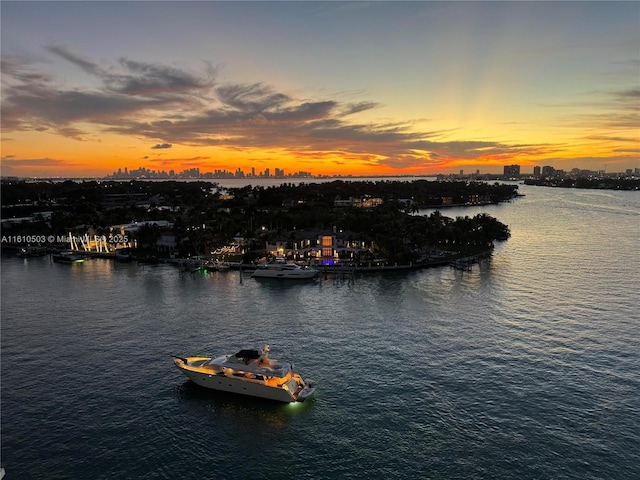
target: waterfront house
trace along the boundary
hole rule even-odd
[[[306,261],[318,261],[331,259],[336,260],[354,261],[366,252],[371,252],[375,246],[373,242],[356,239],[353,232],[331,231],[296,232],[295,240],[285,240],[267,241],[265,247],[267,255]]]
[[[365,195],[359,198],[349,197],[347,199],[343,199],[338,195],[334,200],[334,207],[346,207],[369,208],[374,208],[384,203],[383,199],[379,197],[373,197],[369,195]]]

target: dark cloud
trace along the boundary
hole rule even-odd
[[[637,130],[640,125],[640,88],[633,88],[631,89],[621,90],[613,92],[610,95],[613,99],[611,107],[611,112],[603,116],[603,120],[604,124],[610,127],[617,128],[632,129]]]
[[[547,105],[549,107],[560,107],[569,109],[582,108],[590,113],[578,113],[567,115],[562,118],[563,125],[578,128],[586,128],[603,131],[615,131],[626,130],[637,131],[640,121],[640,88],[634,88],[593,93],[588,98],[581,102]]]
[[[274,121],[290,123],[291,122],[307,122],[327,118],[331,116],[333,110],[337,104],[333,101],[322,101],[318,102],[306,102],[289,107],[273,113],[271,117]]]
[[[198,97],[201,91],[210,87],[211,81],[174,68],[121,60],[124,69],[115,74],[113,68],[103,68],[96,63],[74,54],[64,47],[55,45],[47,47],[48,51],[68,61],[101,80],[102,86],[97,88],[79,87],[70,88],[60,84],[51,75],[35,72],[29,63],[14,57],[2,63],[3,78],[2,125],[6,131],[17,130],[55,131],[62,135],[78,139],[82,138],[83,133],[77,123],[83,122],[106,126],[126,123],[140,113],[189,110],[199,102]]]
[[[640,109],[640,88],[633,88],[631,89],[617,91],[612,93],[619,101],[630,104],[628,105],[635,109]]]
[[[54,130],[63,135],[77,138],[81,136],[81,130],[72,125],[77,122],[85,122],[101,124],[117,123],[118,119],[131,115],[146,109],[159,108],[167,103],[153,99],[141,99],[110,94],[98,91],[66,90],[57,88],[54,84],[26,83],[18,86],[5,88],[2,103],[2,126],[8,130]]]
[[[2,56],[0,63],[0,70],[3,75],[2,81],[8,85],[12,86],[16,84],[29,84],[33,85],[46,83],[51,81],[54,78],[46,73],[33,71],[28,61],[19,57],[11,55]]]
[[[87,73],[101,79],[107,89],[129,95],[144,95],[175,94],[210,88],[213,84],[214,69],[208,68],[208,77],[200,77],[186,71],[170,66],[139,62],[124,58],[118,59],[121,69],[105,68],[94,62],[72,52],[68,48],[58,45],[44,47],[50,52],[68,61],[77,66]]]
[[[98,64],[73,53],[65,47],[60,45],[50,45],[45,47],[46,50],[72,63],[80,68],[87,73],[93,75],[100,77],[109,76]]]
[[[155,149],[170,149],[172,146],[172,144],[168,143],[165,143],[161,144],[157,144],[150,148]]]
[[[120,63],[128,73],[117,75],[111,75],[105,78],[105,82],[116,91],[131,95],[141,95],[178,94],[182,93],[193,94],[200,90],[207,90],[213,86],[213,79],[200,77],[174,67],[145,63],[124,59],[120,59]]]
[[[345,116],[354,114],[369,110],[377,107],[379,104],[372,102],[360,102],[358,103],[352,103],[345,105],[341,113],[342,116]]]
[[[259,83],[252,84],[237,84],[221,86],[216,89],[218,100],[225,106],[230,107],[242,112],[246,112],[251,114],[274,110],[289,102],[291,98],[284,94],[274,92],[272,88]]]

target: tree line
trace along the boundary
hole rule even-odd
[[[337,181],[322,183],[285,184],[273,187],[251,186],[227,189],[210,182],[150,181],[98,181],[30,182],[15,180],[2,180],[2,219],[33,216],[32,221],[11,226],[11,234],[65,234],[71,231],[92,228],[99,234],[107,234],[111,226],[153,220],[165,220],[173,224],[169,232],[153,226],[141,228],[136,235],[139,246],[151,248],[162,233],[174,234],[181,255],[202,254],[226,245],[235,237],[242,237],[251,245],[249,256],[259,255],[266,242],[279,240],[296,241],[313,231],[339,231],[349,239],[375,243],[379,251],[375,253],[393,263],[414,261],[430,249],[436,248],[459,251],[470,251],[491,248],[493,242],[506,240],[511,235],[507,226],[486,214],[452,219],[437,211],[429,216],[417,215],[417,209],[426,206],[434,206],[446,196],[455,203],[465,204],[471,195],[478,195],[495,203],[509,200],[517,195],[517,185],[477,182],[437,182],[422,180],[411,182],[381,181]],[[334,207],[335,199],[364,196],[382,198],[382,204],[374,208]]]

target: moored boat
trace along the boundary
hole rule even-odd
[[[114,259],[118,261],[124,262],[128,262],[132,260],[132,253],[130,248],[126,247],[122,248],[116,248],[114,252]]]
[[[310,279],[314,278],[319,274],[318,270],[310,267],[297,265],[297,264],[278,259],[259,264],[251,276],[255,278],[269,278],[292,279]]]
[[[263,398],[288,403],[304,401],[314,393],[315,387],[309,382],[305,382],[300,375],[295,372],[291,364],[270,359],[268,355],[269,349],[268,345],[261,349],[244,349],[235,354],[216,357],[183,357],[173,356],[174,362],[178,369],[196,384],[211,389]]]
[[[45,255],[47,251],[46,247],[38,246],[29,246],[25,247],[21,247],[18,255],[23,258],[35,257],[39,257]]]
[[[61,263],[78,263],[84,261],[84,257],[81,255],[72,251],[63,251],[61,252],[52,254],[53,261]]]

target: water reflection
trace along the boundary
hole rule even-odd
[[[273,432],[287,428],[292,417],[304,414],[311,409],[315,401],[313,397],[303,403],[296,402],[289,404],[266,400],[254,397],[213,390],[202,387],[188,380],[187,380],[175,387],[175,395],[181,405],[192,411],[188,416],[213,416],[218,421],[227,422],[235,428],[242,426],[258,433],[266,430]]]
[[[259,285],[262,290],[269,291],[273,291],[284,292],[290,290],[296,290],[314,286],[318,284],[319,282],[315,280],[289,280],[274,278],[263,278],[259,277],[257,278],[251,278],[251,281]]]
[[[414,476],[428,470],[433,478],[551,478],[568,472],[567,457],[591,466],[579,473],[582,478],[633,478],[637,469],[638,313],[638,215],[606,213],[599,206],[567,208],[569,200],[640,209],[639,194],[610,193],[617,203],[608,204],[608,197],[532,186],[525,197],[504,208],[488,207],[486,211],[512,227],[512,239],[497,245],[491,259],[464,273],[445,267],[398,274],[357,274],[353,283],[330,279],[317,284],[263,283],[237,271],[181,276],[174,265],[120,265],[97,259],[75,266],[50,263],[47,258],[2,260],[2,411],[3,457],[13,465],[19,478],[92,478],[110,473],[112,478],[190,478],[225,478],[321,478]],[[178,373],[166,353],[218,351],[270,343],[275,357],[293,360],[304,378],[318,381],[315,403],[281,405],[200,388]],[[45,464],[30,459],[49,458]]]

